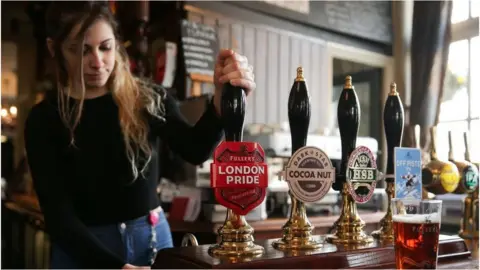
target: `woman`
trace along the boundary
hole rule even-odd
[[[150,265],[158,249],[173,246],[169,226],[157,198],[155,172],[158,157],[151,145],[157,137],[164,141],[185,160],[198,165],[208,159],[221,138],[223,129],[219,120],[221,86],[226,82],[243,87],[250,93],[255,87],[252,71],[245,58],[229,50],[220,50],[215,69],[215,95],[206,111],[194,126],[189,126],[181,116],[174,100],[164,89],[133,77],[130,72],[126,54],[117,34],[117,25],[106,4],[91,2],[53,2],[47,15],[48,48],[56,66],[57,86],[56,97],[49,96],[33,107],[26,122],[25,135],[26,150],[34,184],[52,242],[52,268],[106,268],[127,269]]]

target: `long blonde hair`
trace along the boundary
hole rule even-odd
[[[61,45],[75,25],[82,24],[78,36],[82,38],[83,44],[85,31],[96,21],[100,19],[105,20],[113,29],[117,43],[114,68],[107,83],[107,87],[111,92],[118,109],[119,119],[125,145],[127,157],[131,164],[134,181],[147,168],[152,156],[152,151],[149,141],[149,117],[156,117],[164,122],[165,109],[163,103],[166,92],[162,89],[155,89],[149,81],[134,77],[130,70],[128,55],[120,40],[118,33],[118,26],[106,2],[78,2],[74,1],[60,2],[54,1],[47,14],[47,35],[53,39],[55,69],[57,80],[59,112],[62,120],[70,133],[71,145],[75,144],[74,131],[80,122],[85,98],[85,87],[83,77],[83,57],[79,49],[80,64],[74,74],[67,74],[65,63],[61,50]],[[72,89],[81,90],[81,97],[71,104],[68,97],[72,94]],[[138,170],[139,164],[143,164],[142,169]]]

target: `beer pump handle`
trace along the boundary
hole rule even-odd
[[[353,86],[351,76],[347,76],[345,82],[344,88],[340,96],[337,109],[337,117],[341,140],[342,154],[341,164],[337,179],[334,183],[333,188],[336,190],[341,190],[345,179],[346,171],[348,164],[348,159],[350,155],[355,148],[359,126],[360,116],[361,111],[360,110],[358,98]]]
[[[469,143],[468,136],[467,132],[464,132],[463,134],[464,139],[465,151],[465,157],[464,157],[466,161],[470,161],[470,156]]]
[[[414,134],[415,148],[421,149],[420,140],[420,135],[421,131],[420,129],[420,125],[415,125],[414,128]]]
[[[246,96],[244,88],[233,86],[228,82],[224,84],[222,91],[221,106],[221,120],[223,124],[225,137],[225,141],[234,141],[239,142],[243,140],[243,135],[244,123],[246,107]],[[237,43],[236,39],[232,37],[231,41],[232,45],[232,50],[235,51],[237,50]]]
[[[448,131],[448,139],[449,149],[448,156],[448,160],[453,162],[454,160],[453,144],[452,139],[452,132],[450,131]]]
[[[430,141],[431,139],[430,148],[430,154],[431,160],[438,160],[438,158],[436,148],[436,127],[434,126],[433,125],[430,129]]]
[[[290,129],[292,146],[291,151],[292,155],[300,148],[305,146],[307,141],[307,136],[310,122],[311,112],[310,98],[305,80],[303,74],[303,67],[297,67],[297,76],[289,94],[288,107],[288,114]]]
[[[390,91],[389,95],[385,104],[384,113],[384,126],[387,144],[387,167],[385,179],[388,182],[394,182],[394,148],[400,146],[403,134],[404,126],[404,112],[402,103],[398,93],[396,89],[396,85],[393,81],[390,86]]]
[[[243,136],[244,122],[246,107],[246,96],[245,92],[243,88],[234,86],[229,83],[225,83],[222,90],[221,105],[221,120],[223,124],[225,136],[225,141],[234,141],[239,142],[243,140]]]

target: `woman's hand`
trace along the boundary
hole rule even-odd
[[[234,86],[242,87],[245,91],[247,96],[256,89],[256,85],[254,81],[253,67],[248,64],[247,58],[231,50],[224,50],[219,53],[215,67],[214,78],[215,89],[214,104],[217,114],[221,116],[221,97],[223,86],[224,84],[229,82]]]
[[[151,269],[151,267],[145,266],[135,266],[130,264],[126,264],[121,268],[124,269]]]

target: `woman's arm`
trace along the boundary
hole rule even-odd
[[[59,129],[50,125],[55,122],[57,115],[54,109],[47,104],[43,102],[33,108],[27,119],[24,132],[27,157],[34,185],[45,220],[48,233],[52,239],[84,268],[100,268],[121,269],[125,264],[124,260],[107,249],[87,228],[75,214],[68,196],[64,187],[64,170],[63,161],[59,153],[59,140],[55,136]]]
[[[160,135],[166,142],[170,148],[188,162],[196,165],[200,164],[207,160],[212,155],[213,151],[223,137],[223,128],[220,119],[215,110],[213,103],[210,101],[206,110],[196,124],[192,126],[185,119],[181,113],[175,99],[168,93],[165,98],[166,120],[165,125],[159,121],[155,121],[152,127],[155,133]]]

